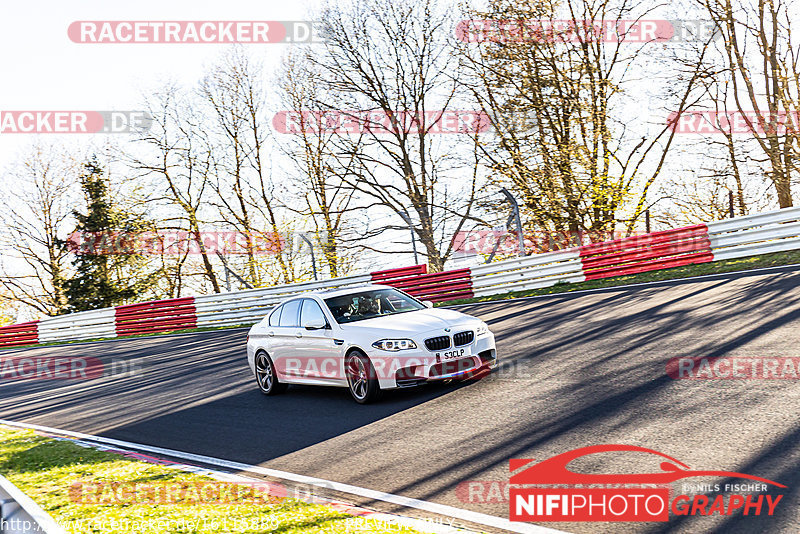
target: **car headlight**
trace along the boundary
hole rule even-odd
[[[489,329],[487,324],[483,323],[481,323],[476,329],[476,337],[487,334],[489,333]]]
[[[414,341],[409,339],[383,339],[373,343],[372,346],[381,350],[394,352],[402,350],[416,349],[417,347]]]

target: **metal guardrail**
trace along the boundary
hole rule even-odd
[[[565,251],[558,251],[518,258],[471,267],[471,272],[474,296],[479,297],[551,286],[560,283],[569,283],[580,282],[585,280],[578,248]]]
[[[560,283],[575,283],[590,279],[656,270],[692,263],[717,261],[781,251],[800,249],[800,208],[788,208],[775,211],[589,245],[566,250],[523,257],[440,273],[427,273],[424,264],[332,279],[194,297],[192,305],[176,308],[174,314],[168,311],[133,313],[144,305],[130,305],[45,319],[40,322],[0,327],[0,346],[7,347],[39,342],[107,337],[138,332],[161,331],[183,327],[216,327],[257,323],[280,300],[305,291],[349,287],[371,282],[396,286],[427,300],[444,301],[472,296],[480,297],[551,286]]]
[[[17,345],[24,345],[38,342],[38,327],[39,321],[25,322],[27,323],[14,324],[0,327],[0,346],[9,347]]]
[[[362,274],[321,281],[307,282],[225,293],[207,295],[195,297],[194,301],[198,327],[215,327],[258,322],[280,301],[292,295],[306,291],[338,288],[369,283],[371,279],[370,274]]]
[[[38,326],[39,342],[43,343],[64,340],[74,340],[115,337],[116,333],[115,324],[115,308],[106,308],[98,310],[79,312],[44,319],[40,321]]]
[[[587,280],[592,280],[640,273],[699,263],[711,262],[714,258],[710,246],[706,224],[700,224],[691,226],[624,238],[606,242],[591,244],[580,247],[582,268]]]
[[[563,251],[553,252],[487,264],[470,268],[474,295],[478,297],[550,286],[559,283],[575,283],[587,279],[660,269],[691,263],[718,261],[748,256],[800,249],[800,208],[786,208],[780,210],[747,216],[619,240],[615,242],[600,243]],[[621,263],[600,273],[592,263],[599,263],[592,255],[594,249],[611,248],[609,256],[598,255],[599,261],[612,264],[617,256]],[[668,233],[677,239],[673,242],[660,238]],[[649,240],[664,242],[649,249]],[[641,260],[638,265],[629,265],[629,259]],[[632,244],[629,251],[625,245],[627,241]],[[686,243],[681,241],[687,236]]]
[[[441,302],[456,299],[473,297],[472,286],[472,276],[469,268],[433,273],[428,273],[405,275],[394,278],[385,278],[377,283],[388,285],[402,290],[422,300],[429,300],[433,302]]]
[[[31,499],[4,477],[0,476],[0,533],[5,534],[67,534],[66,530],[59,525],[56,521]]]
[[[781,210],[731,219],[707,224],[708,232],[715,261],[724,260],[769,253],[800,249],[800,208],[786,208]]]

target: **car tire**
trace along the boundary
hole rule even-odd
[[[264,394],[269,396],[283,393],[287,388],[287,384],[281,383],[278,380],[274,365],[269,355],[260,350],[255,356],[255,374],[259,389]]]
[[[348,388],[354,400],[360,404],[367,404],[377,400],[381,392],[376,372],[368,357],[360,351],[356,350],[351,352],[347,357],[345,363],[345,371],[347,378]]]

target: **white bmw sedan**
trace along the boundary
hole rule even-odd
[[[287,384],[321,385],[347,387],[355,400],[363,404],[376,400],[381,390],[414,386],[430,381],[472,377],[489,371],[497,365],[495,338],[483,321],[457,311],[432,308],[431,303],[423,303],[401,291],[387,286],[370,285],[364,287],[312,292],[289,298],[278,305],[260,322],[252,327],[248,335],[247,350],[248,363],[262,393],[272,395],[285,391]]]

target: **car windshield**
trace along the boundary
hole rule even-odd
[[[394,289],[386,288],[366,291],[328,298],[325,302],[335,319],[339,323],[348,323],[378,317],[424,309],[426,307],[416,300]]]

